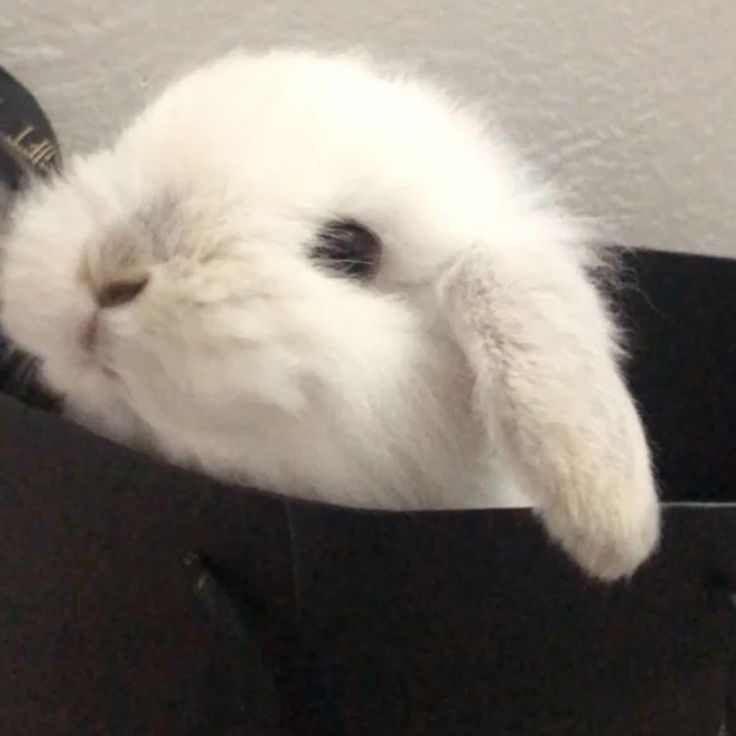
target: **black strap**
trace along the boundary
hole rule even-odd
[[[57,170],[62,161],[56,136],[52,127],[38,102],[28,90],[0,66],[0,189],[6,187],[12,194],[22,189],[32,176],[46,176]],[[30,405],[53,411],[57,406],[57,400],[41,387],[37,379],[37,365],[32,358],[18,350],[0,333],[0,391],[13,396]]]
[[[46,175],[60,167],[61,157],[57,139],[51,124],[37,101],[27,89],[4,69],[0,66],[0,177],[14,189],[21,188],[25,171]]]

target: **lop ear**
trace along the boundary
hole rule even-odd
[[[613,328],[602,301],[571,247],[548,242],[538,245],[518,244],[513,247],[477,246],[468,251],[440,278],[439,297],[451,330],[475,374],[475,407],[483,418],[491,441],[500,442],[533,499],[550,534],[589,573],[601,579],[614,579],[632,573],[656,546],[659,532],[659,512],[646,439],[636,409],[618,369]]]

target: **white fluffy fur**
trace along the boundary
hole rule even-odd
[[[111,149],[72,162],[63,178],[39,187],[20,205],[4,247],[2,324],[20,346],[40,357],[47,384],[65,396],[69,416],[102,433],[219,477],[342,504],[397,508],[482,507],[525,502],[518,489],[525,488],[551,533],[590,573],[607,579],[630,573],[651,552],[658,536],[658,511],[646,444],[637,414],[616,367],[614,330],[585,271],[587,251],[576,223],[550,202],[507,146],[470,114],[422,83],[377,72],[369,62],[351,57],[275,51],[265,56],[231,55],[180,80],[138,118]],[[372,228],[384,241],[384,257],[375,284],[365,286],[319,269],[308,254],[320,225],[333,218],[351,218]],[[151,278],[144,292],[128,305],[98,310],[93,293],[111,281],[144,272]],[[92,319],[98,319],[98,338],[91,354],[83,340]]]

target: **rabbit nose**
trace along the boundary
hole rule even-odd
[[[150,278],[146,275],[135,278],[113,281],[106,284],[97,294],[97,302],[101,308],[110,308],[124,305],[133,301],[144,289]]]

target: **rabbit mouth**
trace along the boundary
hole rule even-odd
[[[119,381],[120,377],[119,373],[109,366],[100,353],[100,336],[101,328],[99,314],[95,313],[83,327],[80,337],[80,344],[85,355],[91,364],[103,374],[106,378]]]
[[[107,366],[103,364],[97,363],[100,369],[104,376],[112,380],[120,381],[120,375],[115,371]]]
[[[83,351],[91,357],[95,356],[97,346],[99,330],[99,319],[97,314],[94,314],[90,319],[83,327],[80,338],[80,343]]]

